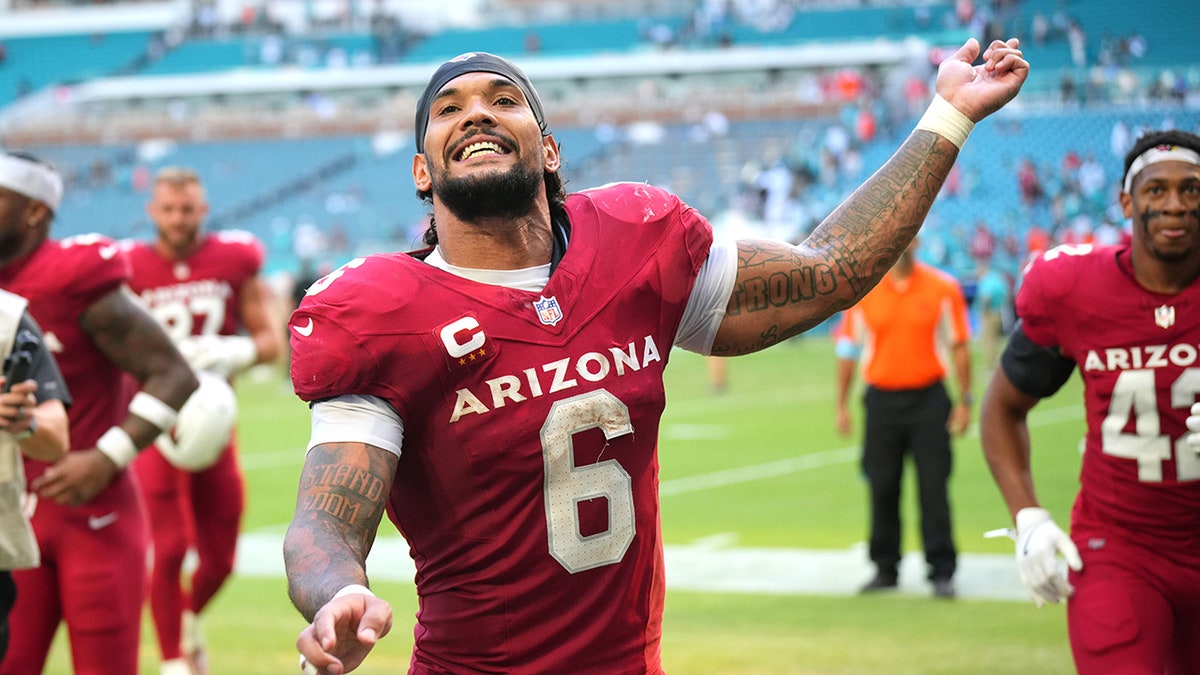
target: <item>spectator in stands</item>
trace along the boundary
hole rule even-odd
[[[1039,11],[1035,11],[1031,20],[1031,34],[1033,43],[1039,47],[1045,46],[1049,34],[1050,28],[1049,21],[1043,12]]]
[[[129,286],[161,323],[194,369],[227,380],[256,364],[273,362],[283,349],[279,313],[273,293],[260,275],[265,252],[261,243],[247,231],[204,232],[202,227],[209,210],[204,187],[195,171],[177,166],[158,170],[146,210],[157,232],[154,241],[131,242],[127,252],[131,270]],[[158,639],[163,675],[206,675],[208,659],[201,624],[202,613],[232,573],[245,499],[244,479],[238,462],[235,435],[220,439],[220,453],[207,466],[185,470],[167,460],[160,441],[133,464],[148,511],[153,547],[149,603]],[[184,560],[190,550],[197,555],[197,567],[184,574]]]
[[[1017,177],[1018,187],[1023,206],[1029,207],[1041,202],[1045,195],[1037,166],[1032,157],[1024,157],[1018,166]]]
[[[863,593],[897,588],[902,536],[900,500],[904,464],[911,458],[916,467],[922,537],[929,576],[935,597],[952,598],[957,594],[953,579],[958,564],[947,488],[952,468],[951,435],[962,435],[969,425],[972,405],[969,320],[963,291],[953,277],[915,259],[916,241],[904,252],[879,285],[845,313],[835,331],[837,357],[836,428],[848,437],[854,428],[848,403],[855,371],[868,343],[870,347],[861,363],[865,391],[862,466],[870,491],[869,556],[877,571],[862,588]],[[958,397],[952,403],[944,383],[948,371],[940,354],[948,348]]]
[[[1003,335],[1007,334],[1012,300],[1011,285],[1007,277],[993,265],[993,256],[977,258],[977,279],[973,305],[977,309],[979,320],[979,340],[982,363],[989,371],[997,366],[1000,342]]]
[[[1123,119],[1117,119],[1113,124],[1110,135],[1110,149],[1114,157],[1122,158],[1131,146],[1132,142],[1132,135],[1128,125]]]
[[[996,237],[985,221],[981,220],[977,220],[972,233],[968,248],[970,254],[976,263],[989,260],[995,252],[996,246]]]
[[[356,669],[392,624],[392,607],[367,589],[366,559],[385,509],[412,546],[421,601],[411,667],[412,671],[660,672],[663,583],[655,446],[663,400],[664,355],[674,344],[703,354],[732,355],[758,351],[807,330],[862,298],[912,240],[974,123],[1013,98],[1029,71],[1014,41],[992,43],[978,66],[979,44],[972,39],[940,65],[935,102],[899,150],[798,246],[765,240],[714,242],[710,223],[673,194],[642,183],[617,183],[567,196],[561,184],[562,159],[533,85],[515,65],[491,54],[469,52],[441,65],[418,100],[413,182],[435,213],[423,252],[360,257],[324,278],[291,316],[292,382],[300,399],[312,402],[313,432],[284,549],[291,598],[310,624],[296,642],[306,664],[321,673]]]
[[[1103,166],[1092,152],[1087,152],[1083,158],[1078,170],[1078,187],[1087,207],[1098,212],[1104,210],[1108,196],[1108,180]]]
[[[906,103],[908,115],[912,117],[919,115],[925,102],[929,100],[929,87],[925,77],[919,74],[914,73],[904,80],[903,91],[904,99]]]
[[[540,34],[535,30],[530,29],[524,36],[523,41],[523,48],[526,54],[534,55],[541,51],[542,43]]]
[[[50,226],[62,198],[62,183],[57,171],[28,155],[9,153],[0,157],[0,286],[29,300],[29,312],[45,332],[64,347],[55,355],[74,401],[69,411],[71,450],[54,464],[27,459],[24,466],[29,492],[38,494],[31,522],[42,552],[42,567],[14,572],[18,595],[10,620],[10,648],[0,667],[0,675],[41,673],[59,624],[65,621],[75,672],[99,675],[137,674],[148,545],[144,509],[131,471],[124,470],[142,449],[174,424],[178,411],[198,385],[195,375],[155,319],[133,298],[125,284],[130,270],[117,242],[95,234],[61,241],[50,238]]]
[[[1070,69],[1064,67],[1060,81],[1060,92],[1061,102],[1065,105],[1073,105],[1077,103],[1077,84],[1074,75]]]
[[[1088,65],[1087,57],[1086,34],[1081,24],[1077,21],[1073,19],[1068,23],[1067,32],[1067,36],[1072,64],[1077,68],[1081,68]]]

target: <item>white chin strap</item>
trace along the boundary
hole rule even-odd
[[[1200,166],[1200,153],[1187,148],[1171,145],[1161,145],[1147,150],[1137,157],[1131,164],[1124,181],[1123,190],[1127,193],[1131,192],[1133,180],[1141,171],[1152,164],[1165,161],[1180,161]]]
[[[0,186],[44,203],[53,211],[57,212],[63,193],[63,182],[57,172],[47,166],[12,155],[0,154]]]

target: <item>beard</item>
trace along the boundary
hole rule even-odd
[[[21,250],[25,243],[24,226],[19,229],[14,229],[0,235],[0,263],[5,263],[14,259]]]
[[[1165,251],[1151,244],[1147,244],[1147,249],[1151,256],[1160,262],[1169,263],[1177,263],[1186,260],[1191,254],[1190,248],[1185,250],[1181,250]]]
[[[1183,248],[1165,250],[1155,245],[1150,230],[1150,222],[1161,215],[1160,211],[1142,211],[1139,227],[1146,245],[1146,251],[1157,260],[1164,263],[1177,263],[1188,259],[1192,254],[1193,247],[1190,243]]]
[[[511,219],[526,215],[533,209],[539,191],[543,189],[543,174],[524,164],[518,164],[508,171],[495,171],[459,178],[450,177],[447,170],[441,171],[432,185],[432,191],[455,217],[465,222],[475,222],[495,218]]]

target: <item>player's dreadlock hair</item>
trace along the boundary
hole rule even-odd
[[[565,183],[561,176],[558,172],[544,171],[544,182],[548,198],[551,218],[552,222],[566,222],[565,202],[566,196]],[[438,238],[435,221],[431,213],[428,229],[424,233],[422,239],[425,245],[432,247],[438,245]],[[416,190],[417,197],[427,204],[432,205],[432,190]]]

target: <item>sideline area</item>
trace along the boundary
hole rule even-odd
[[[856,594],[858,587],[871,577],[872,568],[867,559],[865,545],[845,550],[727,547],[704,544],[665,547],[668,589],[701,592],[847,596]],[[955,577],[959,598],[968,599],[1031,601],[1020,581],[1013,555],[962,553],[959,557],[959,569]],[[282,537],[274,534],[250,533],[240,537],[235,574],[256,577],[281,577],[285,574],[282,559]],[[372,579],[412,582],[414,569],[405,544],[399,537],[379,537],[367,562]],[[930,595],[931,587],[924,577],[924,561],[922,552],[908,552],[903,557],[900,568],[900,584],[895,593],[907,595]]]

